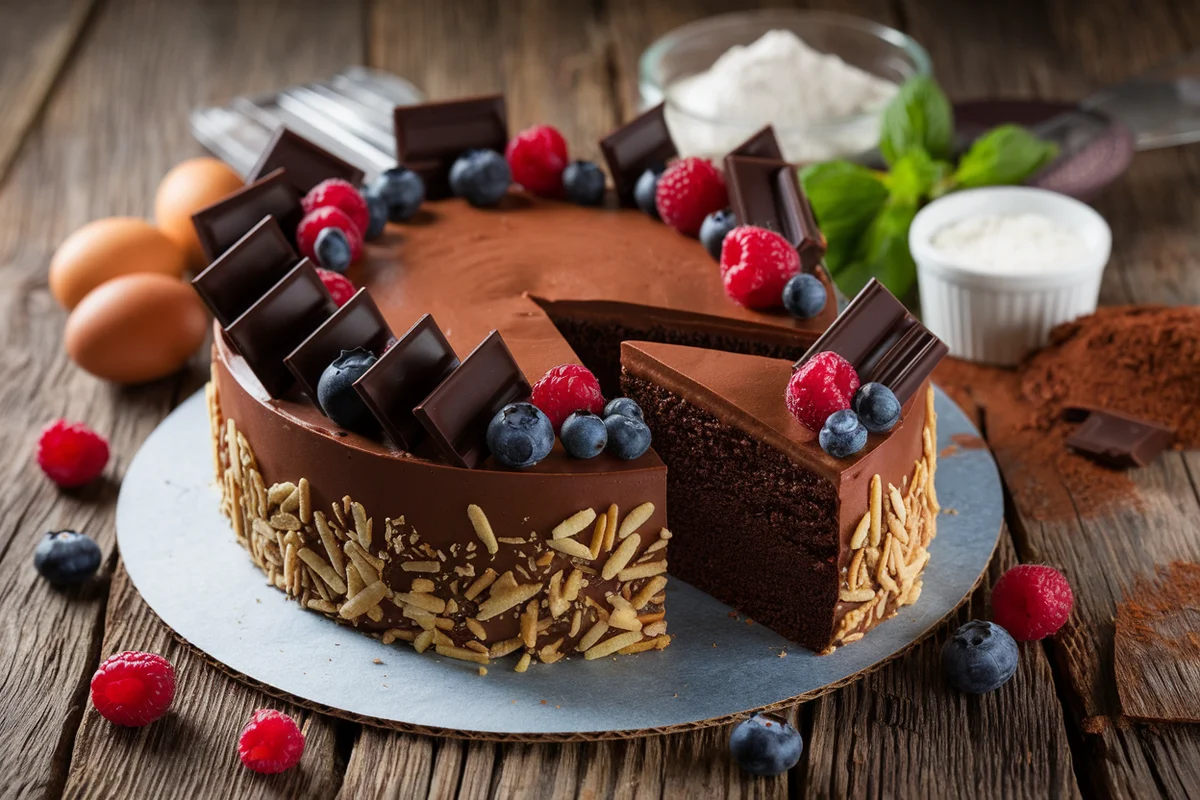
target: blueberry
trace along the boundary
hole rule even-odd
[[[35,549],[34,558],[34,565],[40,575],[56,585],[76,584],[85,580],[95,573],[101,562],[102,556],[100,548],[88,535],[73,531],[48,532]]]
[[[544,459],[551,451],[554,441],[554,430],[549,418],[537,407],[527,402],[509,403],[492,418],[487,430],[487,444],[493,456],[501,463],[507,466],[520,468],[532,466]]]
[[[1019,653],[1016,642],[1006,630],[991,621],[973,620],[960,627],[943,646],[942,655],[943,669],[950,684],[961,691],[976,694],[981,694],[993,691],[1008,681],[1016,671]]]
[[[619,458],[626,460],[631,460],[640,457],[649,449],[651,442],[651,431],[641,419],[618,414],[605,417],[604,423],[608,436],[608,450]]]
[[[510,168],[504,157],[496,151],[484,149],[467,151],[455,161],[450,171],[449,180],[451,190],[454,195],[465,198],[470,204],[479,207],[494,206],[504,197],[512,180]]]
[[[638,404],[630,398],[626,397],[619,397],[608,402],[603,409],[603,416],[606,418],[610,416],[617,415],[627,416],[640,420],[644,420],[644,415],[642,410]]]
[[[803,740],[798,730],[788,723],[756,714],[736,725],[731,735],[729,746],[734,759],[745,771],[757,776],[775,776],[785,772],[798,763],[803,749]]]
[[[730,209],[714,211],[705,217],[700,228],[699,237],[701,243],[715,260],[720,261],[722,245],[726,236],[737,224],[736,217]]]
[[[569,415],[563,423],[560,430],[560,438],[567,453],[573,457],[583,459],[595,457],[605,450],[608,440],[608,433],[602,418],[587,411],[577,411]]]
[[[314,248],[319,265],[325,269],[341,274],[347,270],[352,260],[352,253],[349,241],[345,233],[339,228],[331,226],[321,230],[317,237]]]
[[[656,204],[656,194],[658,180],[666,167],[659,166],[646,169],[638,179],[634,191],[634,197],[637,207],[654,219],[660,219]]]
[[[596,206],[602,203],[605,195],[606,181],[605,175],[595,163],[586,161],[574,161],[567,165],[562,174],[563,185],[567,196],[572,202],[586,206]]]
[[[365,434],[373,433],[377,424],[375,418],[353,386],[354,382],[364,374],[377,360],[373,354],[361,347],[348,351],[344,350],[322,373],[317,388],[319,405],[327,417],[343,428]]]
[[[810,319],[818,315],[825,307],[827,300],[827,292],[825,287],[819,279],[813,275],[805,273],[801,273],[794,276],[788,281],[783,290],[782,299],[785,309],[793,316],[800,319]]]
[[[367,188],[366,194],[381,197],[387,205],[389,221],[402,222],[412,217],[418,210],[425,197],[425,189],[424,182],[420,175],[406,167],[398,166],[383,173],[371,182]]]
[[[819,434],[819,443],[823,450],[835,458],[846,458],[859,452],[865,446],[867,439],[867,431],[853,410],[846,409],[835,412],[828,417]]]
[[[389,210],[386,202],[380,195],[369,193],[363,194],[369,213],[369,222],[368,227],[364,234],[364,239],[369,241],[377,239],[383,232],[389,217]]]
[[[871,433],[885,433],[891,430],[900,419],[901,405],[892,391],[883,384],[872,382],[861,386],[853,396],[852,407],[865,428]]]

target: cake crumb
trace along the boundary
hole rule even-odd
[[[543,699],[539,701],[541,705],[545,705],[547,704],[547,700]]]
[[[787,652],[785,648],[778,653],[778,658],[784,658],[787,656]]]
[[[478,669],[478,674],[481,676],[485,676],[489,673],[486,667],[480,666]]]
[[[745,621],[745,622],[747,626],[752,626],[754,623],[752,619],[748,618]]]
[[[372,663],[379,665],[383,664],[382,660],[377,657],[373,659]]]

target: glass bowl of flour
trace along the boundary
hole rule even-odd
[[[834,12],[767,10],[720,15],[684,25],[654,42],[641,57],[638,83],[645,108],[664,102],[667,125],[681,154],[720,158],[767,124],[773,125],[786,159],[799,164],[865,153],[878,143],[881,111],[906,78],[931,73],[929,55],[915,40],[896,30],[863,19]]]

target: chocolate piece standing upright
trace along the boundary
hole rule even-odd
[[[359,290],[284,358],[284,362],[297,379],[301,388],[319,406],[317,387],[323,372],[343,351],[363,348],[378,357],[396,340],[390,328],[366,288]]]
[[[283,359],[338,308],[308,259],[304,259],[225,330],[228,338],[272,397],[281,397],[294,382],[294,378]]]
[[[902,404],[912,397],[948,352],[948,347],[910,314],[902,303],[874,278],[868,283],[793,367],[797,369],[817,353],[831,351],[840,355],[854,366],[862,383],[879,382],[890,388]]]
[[[622,206],[634,206],[633,192],[638,179],[647,168],[661,167],[678,152],[667,127],[664,114],[664,104],[660,104],[640,115],[600,140],[600,146]]]
[[[767,125],[732,150],[728,155],[758,158],[780,161],[785,160],[772,125]]]
[[[247,185],[280,168],[287,170],[287,178],[302,196],[324,180],[335,178],[346,180],[357,188],[365,175],[362,170],[350,164],[316,144],[281,126],[276,129],[259,159],[247,176]]]
[[[487,430],[491,420],[499,410],[509,403],[525,399],[530,395],[531,387],[499,333],[494,331],[413,411],[442,455],[450,463],[460,467],[475,468],[489,456],[486,441]]]
[[[412,412],[461,362],[431,315],[426,314],[392,346],[353,385],[393,443],[411,453],[426,435],[425,429]]]
[[[725,158],[725,176],[732,208],[739,224],[757,226],[780,233],[797,249],[801,259],[802,269],[810,273],[825,255],[826,241],[817,224],[810,205],[800,187],[795,167],[785,161],[732,155]]]
[[[425,183],[427,197],[437,199],[449,196],[448,174],[453,164],[466,150],[491,149],[504,154],[508,138],[506,104],[502,94],[460,100],[433,102],[415,105],[397,106],[393,113],[398,163],[418,173]]]
[[[288,179],[283,169],[279,169],[196,213],[191,217],[207,261],[211,262],[238,241],[267,215],[273,215],[289,241],[294,240],[295,230],[303,214],[299,193]]]
[[[1153,422],[1108,409],[1092,409],[1081,425],[1066,441],[1067,447],[1115,469],[1149,465],[1172,444],[1175,434],[1171,429]]]
[[[266,215],[260,222],[193,279],[192,284],[223,327],[227,327],[290,270],[300,259],[283,233],[274,217]]]

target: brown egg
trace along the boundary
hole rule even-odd
[[[186,257],[182,250],[153,225],[141,219],[128,217],[115,217],[93,221],[76,230],[59,247],[52,258],[49,269],[49,283],[52,294],[68,310],[72,309],[92,290],[104,282],[121,275],[132,273],[155,273],[179,278],[186,267]]]
[[[204,256],[191,219],[194,213],[222,199],[243,186],[243,180],[232,168],[216,158],[202,157],[181,162],[165,175],[158,187],[155,205],[155,221],[162,231],[184,250],[192,267],[198,269],[206,265]]]
[[[64,337],[65,348],[69,356],[83,369],[100,378],[122,384],[142,383],[169,375],[181,368],[204,340],[208,324],[206,310],[191,285],[177,278],[155,273],[137,273],[117,277],[103,284],[87,295],[68,316]]]

